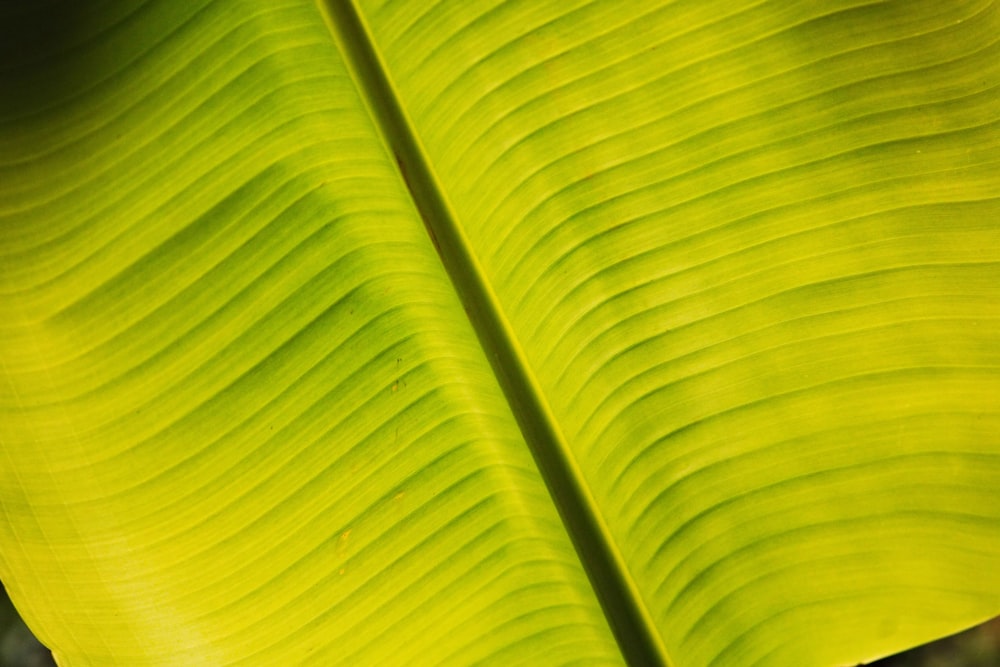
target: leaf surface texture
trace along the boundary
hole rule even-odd
[[[77,5],[58,1],[3,9],[0,79],[0,444],[0,576],[29,623],[65,665],[508,664],[622,664],[620,623],[639,623],[653,639],[646,659],[679,667],[854,665],[945,634],[1000,612],[1000,124],[1000,9],[994,2],[394,2],[120,1]],[[600,571],[612,567],[637,619],[616,620]],[[351,54],[356,46],[376,55],[386,86],[374,88]],[[579,534],[583,525],[610,556],[599,564]],[[563,468],[574,494],[552,479],[551,460]],[[446,273],[460,253],[468,271]],[[337,23],[348,10],[359,26]]]

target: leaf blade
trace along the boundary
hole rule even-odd
[[[2,238],[3,356],[2,575],[29,622],[65,664],[158,664],[437,663],[464,658],[496,663],[547,650],[556,662],[618,663],[618,651],[456,298],[313,4],[230,2],[183,6],[143,2],[123,19],[93,6],[85,18],[94,33],[31,64],[83,58],[83,89],[50,105],[7,115],[4,139],[19,150],[5,153]],[[104,59],[105,41],[137,45],[135,58]],[[179,115],[147,139],[163,108]],[[58,122],[64,135],[45,139],[49,126]],[[220,65],[205,56],[225,54]]]
[[[507,317],[673,658],[679,664],[844,664],[877,657],[996,614],[999,582],[984,572],[996,556],[996,362],[997,133],[996,8],[988,3],[897,7],[863,2],[786,6],[677,3],[629,8],[612,3],[403,6],[362,2],[377,45],[468,240]],[[819,618],[859,617],[817,637]]]

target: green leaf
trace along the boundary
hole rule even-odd
[[[837,667],[885,655],[1000,614],[1000,8],[991,2],[490,2],[132,1],[41,2],[0,4],[0,573],[22,615],[63,665],[226,665],[637,664]]]

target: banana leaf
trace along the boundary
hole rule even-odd
[[[1000,614],[1000,6],[990,1],[549,1],[39,0],[0,3],[0,578],[29,625],[63,665],[670,665],[674,667],[836,667],[872,660]]]

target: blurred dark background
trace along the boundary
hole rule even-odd
[[[1000,667],[1000,616],[990,621],[966,631],[872,663],[872,667]]]
[[[30,631],[25,625],[10,602],[5,590],[0,587],[0,667],[53,667],[55,664],[49,651],[37,641]]]
[[[871,667],[1000,667],[1000,617],[964,632],[873,663]],[[55,663],[47,649],[38,642],[21,620],[8,599],[5,591],[0,588],[0,667],[54,667]]]

